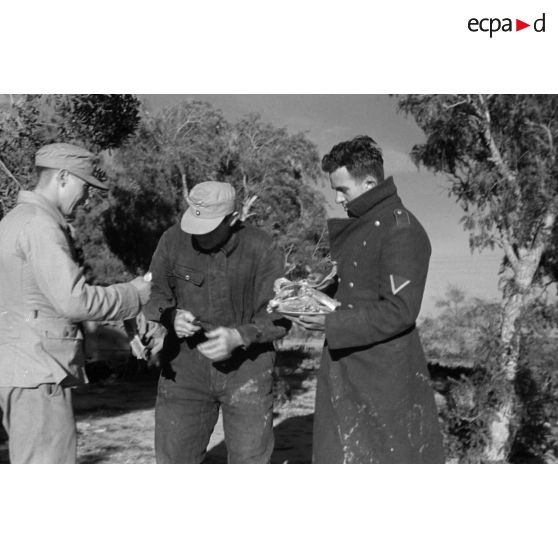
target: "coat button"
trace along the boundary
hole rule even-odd
[[[358,262],[356,261],[354,261],[353,264],[354,267],[357,267],[358,266]]]
[[[186,276],[185,274],[185,279],[189,281],[190,280],[190,276],[188,273]]]
[[[368,245],[367,244],[366,240],[364,240],[362,244],[364,246]]]
[[[349,282],[349,287],[352,288],[354,287],[354,283],[353,282]]]
[[[353,309],[354,308],[353,304],[350,303],[346,306],[350,309]]]
[[[376,227],[380,226],[380,221],[376,220],[374,224]]]

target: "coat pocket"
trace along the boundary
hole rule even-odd
[[[83,347],[83,336],[78,325],[56,320],[42,320],[38,319],[34,325],[34,329],[39,335],[41,347],[59,366],[72,375],[80,375],[85,363],[85,359]]]
[[[203,286],[205,279],[205,274],[198,270],[182,265],[178,265],[173,269],[174,281],[174,292],[177,303],[177,307],[191,312],[198,317],[203,316],[207,310],[207,305],[204,294],[205,290]]]
[[[186,266],[178,265],[173,270],[175,278],[184,280],[185,282],[198,287],[204,283],[205,277],[204,273]]]

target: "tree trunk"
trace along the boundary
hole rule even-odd
[[[496,382],[500,383],[500,396],[494,416],[489,424],[489,442],[484,453],[484,461],[490,463],[505,463],[508,459],[518,426],[517,415],[518,402],[515,385],[519,365],[520,347],[520,316],[527,299],[527,294],[531,288],[534,276],[539,264],[542,251],[541,246],[528,251],[524,251],[515,271],[512,292],[506,299],[504,304],[501,331],[501,345],[500,364]]]
[[[502,350],[500,360],[500,372],[501,384],[500,400],[494,416],[489,425],[489,443],[485,451],[484,461],[491,463],[506,463],[517,427],[515,420],[517,405],[517,398],[515,390],[515,379],[517,375],[519,358],[520,344],[519,318],[524,302],[525,295],[515,292],[504,304],[501,332]]]

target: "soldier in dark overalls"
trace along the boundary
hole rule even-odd
[[[161,355],[162,373],[159,381],[155,415],[155,448],[157,463],[198,463],[203,461],[211,435],[221,410],[229,463],[269,463],[274,445],[272,375],[275,357],[273,342],[286,334],[290,323],[278,314],[268,314],[266,307],[273,294],[273,284],[283,271],[282,257],[265,231],[235,221],[235,190],[229,183],[204,182],[192,188],[187,199],[189,205],[180,222],[168,229],[161,238],[152,260],[153,292],[145,313],[147,318],[168,330]]]
[[[337,145],[323,158],[322,167],[328,174],[338,202],[346,209],[349,218],[331,219],[328,224],[332,258],[338,262],[338,279],[334,296],[343,305],[327,316],[296,318],[296,322],[309,329],[325,330],[325,341],[317,389],[313,444],[314,463],[443,463],[444,459],[436,406],[425,360],[416,325],[424,290],[431,250],[427,234],[416,218],[403,206],[392,178],[384,179],[382,154],[376,143],[370,137],[360,136]]]

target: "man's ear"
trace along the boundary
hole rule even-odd
[[[56,177],[59,184],[63,187],[65,187],[67,183],[68,177],[68,171],[64,169],[60,169],[58,172]]]
[[[366,176],[363,182],[364,186],[364,191],[366,191],[370,190],[378,185],[378,181],[377,180],[374,176],[370,175]]]

